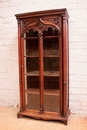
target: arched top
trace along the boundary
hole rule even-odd
[[[48,19],[49,20],[40,18],[38,19],[37,19],[28,23],[28,24],[24,26],[23,31],[23,33],[27,32],[30,28],[31,29],[38,31],[39,33],[42,32],[50,27],[54,29],[52,30],[58,30],[59,33],[60,31],[60,30],[58,26],[59,25],[56,25],[53,21]]]
[[[59,27],[51,21],[50,20],[42,19],[40,17],[40,21],[45,25],[53,26],[54,27],[59,31],[60,31]]]
[[[53,35],[57,36],[59,33],[59,31],[55,29],[54,28],[49,26],[48,28],[43,31],[43,35],[46,36],[53,36]]]
[[[38,31],[34,30],[32,28],[30,29],[26,32],[26,37],[37,37],[38,35]]]
[[[24,33],[31,29],[35,30],[34,26],[35,28],[35,25],[39,22],[37,21],[33,21],[35,22],[31,22],[26,25],[25,26],[23,30],[23,34]]]

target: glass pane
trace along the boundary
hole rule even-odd
[[[52,112],[56,112],[59,113],[60,111],[60,106],[59,101],[60,103],[59,99],[60,101],[59,96],[55,95],[51,96],[53,95],[45,95],[44,100],[44,104],[45,108],[44,106],[44,111]]]
[[[44,88],[47,90],[59,90],[59,77],[55,77],[51,76],[52,77],[46,76],[44,78],[44,84],[45,82]]]
[[[27,109],[38,110],[40,109],[40,100],[39,87],[39,77],[37,76],[29,76],[25,77],[26,79],[27,88],[26,86],[27,89],[25,90],[26,94],[26,107]]]
[[[52,30],[52,28],[49,28],[47,32],[45,30],[44,35],[43,45],[44,53],[44,110],[50,112],[55,112],[59,113],[60,111],[60,92],[59,77],[60,79],[59,75],[60,77],[59,66],[59,43],[58,32],[56,30]]]
[[[59,54],[59,48],[58,39],[59,41],[58,37],[56,38],[51,38],[47,37],[49,38],[44,38],[43,46],[44,44],[43,49],[44,47],[44,56],[48,56],[46,55],[51,56],[52,55],[53,56],[57,56],[58,58]]]
[[[59,102],[60,99],[58,98],[60,98],[59,93],[59,78],[57,77],[44,77],[44,89],[45,87],[44,96],[45,94],[44,99],[44,110],[46,111],[55,112],[59,112],[60,105]]]
[[[53,72],[58,71],[59,71],[59,58],[57,57],[44,57],[44,70],[47,71]]]
[[[39,100],[40,100],[40,96],[41,95],[37,94],[26,93],[26,109],[35,110],[39,110],[40,109],[40,105]]]
[[[32,90],[35,89],[39,89],[39,77],[37,76],[27,76],[27,89],[28,89],[32,88]]]
[[[26,57],[26,72],[32,72],[33,74],[37,72],[38,70],[39,72],[39,57]]]
[[[38,39],[26,39],[26,51],[25,55],[30,56],[39,56],[38,47]]]
[[[24,55],[27,56],[36,56],[34,57],[39,56],[38,47],[38,32],[34,31],[32,29],[30,30],[24,35],[25,43]]]
[[[39,85],[39,76],[25,76],[25,85],[26,99],[26,108],[29,109],[39,110],[40,108],[40,98]]]

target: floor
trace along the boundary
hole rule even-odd
[[[68,125],[67,126],[60,122],[54,121],[47,121],[37,120],[25,117],[23,117],[19,119],[17,117],[17,113],[19,110],[18,108],[8,107],[0,107],[0,130],[87,130],[87,117],[74,116],[70,115],[68,122]]]

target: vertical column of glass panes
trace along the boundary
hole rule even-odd
[[[59,69],[59,43],[58,32],[57,30],[53,30],[51,27],[47,29],[49,30],[47,31],[45,31],[43,32],[44,36],[43,34],[44,40],[43,40],[44,56],[44,111],[56,112],[59,113],[60,111],[60,94],[59,79],[60,74]]]
[[[25,85],[26,101],[26,109],[35,110],[39,110],[40,108],[40,100],[39,85],[39,58],[38,43],[38,37],[37,32],[36,32],[31,29],[25,34],[24,41],[25,39],[24,45],[25,43],[24,47],[24,51],[25,67]]]

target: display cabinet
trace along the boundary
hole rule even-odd
[[[19,65],[19,69],[20,101],[20,110],[18,114],[18,117],[24,116],[28,116],[33,118],[47,120],[58,120],[63,121],[66,125],[68,120],[69,112],[69,53],[68,32],[68,14],[66,9],[57,9],[53,10],[50,10],[34,12],[27,13],[21,14],[16,14],[16,16],[18,23],[18,43]]]

